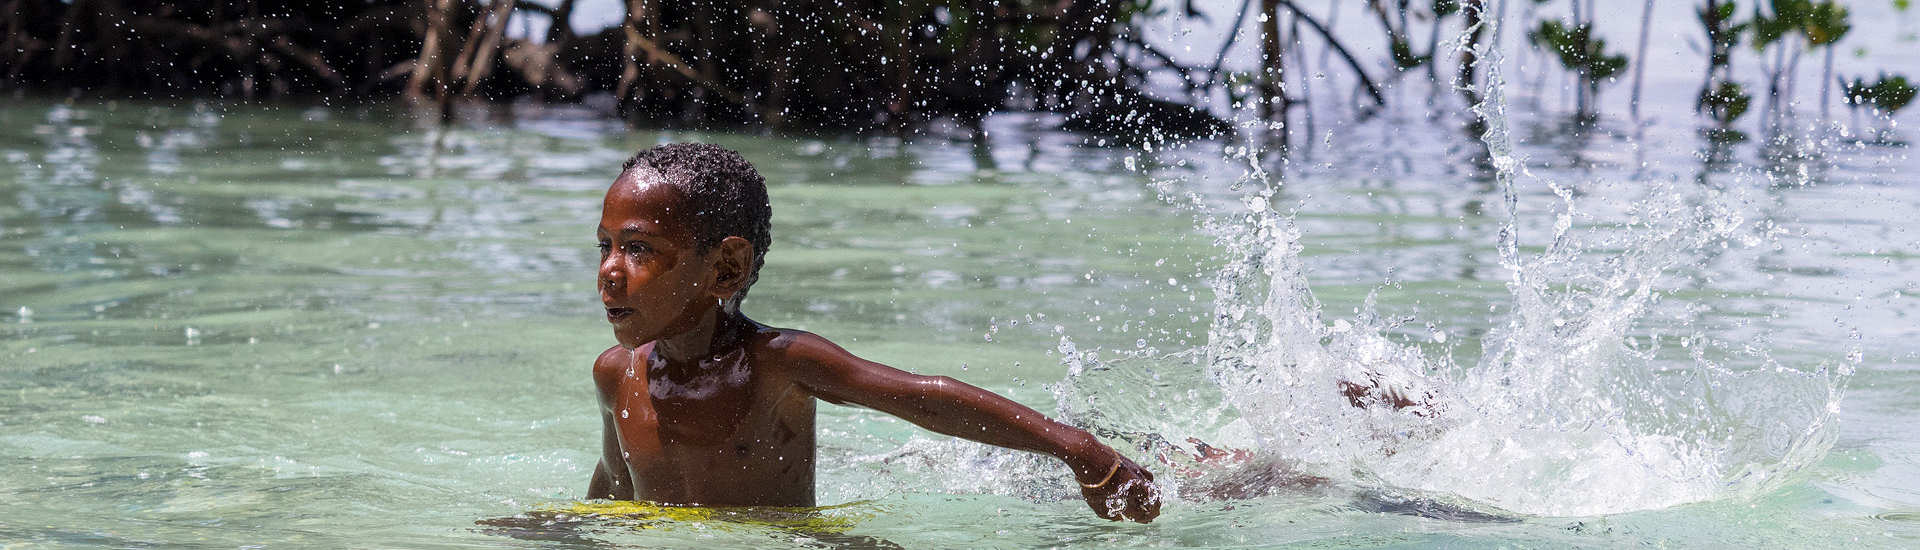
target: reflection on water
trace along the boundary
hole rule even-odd
[[[1087,147],[1046,116],[996,115],[984,144],[631,132],[567,115],[430,128],[380,109],[25,102],[0,110],[0,357],[0,506],[16,511],[0,538],[60,544],[119,546],[283,542],[306,545],[540,544],[478,532],[473,523],[572,500],[583,491],[598,439],[585,366],[610,340],[593,312],[591,224],[603,187],[631,151],[661,141],[708,140],[743,151],[773,183],[776,243],[749,308],[760,320],[827,333],[866,357],[919,371],[956,377],[1044,405],[1073,355],[1114,383],[1093,392],[1094,422],[1118,440],[1204,428],[1222,444],[1245,442],[1196,354],[1133,369],[1112,360],[1134,352],[1162,355],[1207,344],[1217,311],[1209,281],[1228,261],[1180,204],[1241,213],[1247,172],[1275,173],[1272,207],[1291,216],[1301,272],[1329,320],[1370,312],[1381,339],[1450,364],[1474,365],[1505,318],[1510,272],[1496,246],[1506,219],[1501,188],[1452,130],[1383,117],[1336,133],[1289,161],[1225,154],[1222,143],[1156,153]],[[1835,453],[1769,493],[1654,512],[1579,519],[1522,516],[1479,522],[1480,505],[1444,495],[1375,495],[1345,482],[1239,500],[1184,500],[1152,526],[1111,526],[1083,512],[1061,468],[1037,459],[939,439],[875,412],[823,407],[821,502],[875,499],[886,513],[858,519],[848,533],[910,547],[1430,543],[1461,539],[1490,544],[1832,540],[1834,535],[1913,541],[1920,442],[1896,427],[1917,408],[1911,264],[1920,254],[1908,220],[1920,197],[1900,183],[1912,158],[1880,145],[1836,146],[1762,166],[1761,179],[1741,177],[1754,148],[1717,153],[1689,130],[1601,126],[1574,137],[1552,116],[1522,111],[1513,116],[1529,175],[1570,194],[1591,257],[1628,245],[1647,178],[1688,192],[1725,189],[1761,245],[1697,251],[1658,278],[1665,298],[1624,335],[1663,361],[1686,362],[1690,333],[1729,346],[1700,352],[1730,362],[1751,346],[1789,368],[1816,364],[1860,348],[1860,370],[1842,407]],[[799,543],[779,531],[724,531],[686,520],[644,532],[592,532],[587,541],[750,546]],[[1541,255],[1566,202],[1544,185],[1518,188],[1520,252]]]

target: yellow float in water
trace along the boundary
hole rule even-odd
[[[869,506],[870,501],[860,501],[825,507],[704,507],[664,505],[641,501],[590,501],[539,507],[531,515],[605,519],[643,529],[661,528],[676,523],[716,523],[710,527],[743,526],[762,527],[811,533],[845,533],[860,521],[875,516],[878,512]]]

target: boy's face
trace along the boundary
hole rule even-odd
[[[704,254],[696,254],[695,238],[681,211],[682,196],[674,187],[654,181],[651,175],[637,171],[617,179],[606,194],[597,233],[601,257],[597,278],[600,295],[620,346],[631,349],[651,341],[690,330],[707,310],[716,307],[716,297],[711,295],[711,267]]]

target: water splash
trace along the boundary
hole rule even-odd
[[[1171,458],[1202,453],[1202,445],[1250,449],[1265,457],[1239,468],[1275,468],[1406,494],[1462,499],[1527,514],[1590,516],[1759,494],[1823,456],[1834,440],[1833,411],[1858,355],[1808,365],[1781,363],[1757,346],[1736,346],[1689,322],[1663,327],[1649,322],[1654,310],[1691,312],[1686,303],[1660,305],[1675,275],[1727,250],[1749,249],[1767,242],[1769,231],[1742,208],[1753,202],[1737,185],[1722,189],[1638,180],[1643,192],[1604,218],[1588,214],[1572,188],[1527,174],[1510,136],[1497,47],[1476,51],[1487,73],[1475,113],[1483,120],[1490,163],[1506,204],[1506,218],[1495,244],[1509,297],[1502,319],[1478,341],[1484,354],[1470,366],[1391,336],[1411,319],[1386,319],[1375,313],[1371,298],[1352,318],[1330,318],[1308,287],[1299,229],[1291,215],[1270,207],[1277,185],[1249,151],[1236,151],[1253,166],[1236,185],[1254,189],[1243,210],[1209,215],[1203,226],[1228,261],[1209,281],[1216,302],[1206,345],[1174,353],[1125,353],[1107,362],[1060,343],[1070,376],[1056,387],[1062,414]],[[1538,252],[1523,251],[1519,186],[1543,185],[1559,200]],[[1359,406],[1341,389],[1355,383],[1391,389],[1420,403],[1415,407]],[[1125,388],[1148,392],[1152,405],[1118,406],[1105,397]]]

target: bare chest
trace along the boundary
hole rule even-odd
[[[636,376],[623,381],[621,392],[612,404],[622,438],[632,450],[680,451],[720,447],[752,437],[755,424],[766,422],[769,411],[756,398],[756,389],[747,381],[695,381],[691,384],[669,380],[651,380],[644,376]]]
[[[748,377],[692,381],[676,381],[640,375],[623,380],[620,393],[610,402],[623,455],[635,485],[637,498],[665,502],[715,504],[780,502],[801,505],[811,502],[813,444],[813,400]]]

